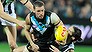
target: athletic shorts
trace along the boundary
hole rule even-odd
[[[29,51],[25,45],[25,47],[23,51],[24,52],[29,52]]]
[[[65,50],[61,52],[66,52],[71,49],[74,50],[74,44],[73,41],[70,45],[69,44],[67,48],[65,47]],[[68,45],[64,45],[66,46]]]
[[[14,8],[14,2],[11,3],[11,8],[12,12],[13,13],[9,14],[8,7],[8,5],[5,5],[5,9],[4,7],[6,13],[13,17],[14,18],[16,18],[16,16]],[[10,26],[16,26],[16,24],[10,22],[1,18],[0,17],[1,25]],[[6,16],[6,18],[7,18],[7,17]]]

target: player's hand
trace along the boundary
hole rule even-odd
[[[24,21],[19,21],[17,24],[20,26],[25,27],[26,26],[26,22]]]
[[[33,46],[28,47],[29,49],[35,52],[38,52],[39,48],[39,46],[35,44],[30,44]]]

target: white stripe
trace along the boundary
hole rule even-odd
[[[38,26],[37,25],[31,16],[31,23],[32,21],[33,25],[35,25]],[[41,30],[37,27],[36,30],[40,31]]]

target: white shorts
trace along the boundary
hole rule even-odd
[[[16,18],[16,16],[14,8],[14,2],[11,3],[11,8],[12,12],[13,13],[9,14],[8,9],[8,5],[5,5],[5,9],[4,7],[6,13],[13,17],[14,18]],[[1,18],[0,17],[1,24],[7,26],[16,26],[16,24],[10,22]]]
[[[74,43],[72,42],[64,52],[66,52],[70,49],[74,49]]]
[[[25,47],[23,51],[24,52],[29,52],[26,46]]]

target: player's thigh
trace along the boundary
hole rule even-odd
[[[8,26],[9,29],[12,35],[16,42],[17,32],[16,26]]]
[[[19,47],[14,49],[13,52],[23,52],[23,51],[25,48],[25,46],[21,46]]]

